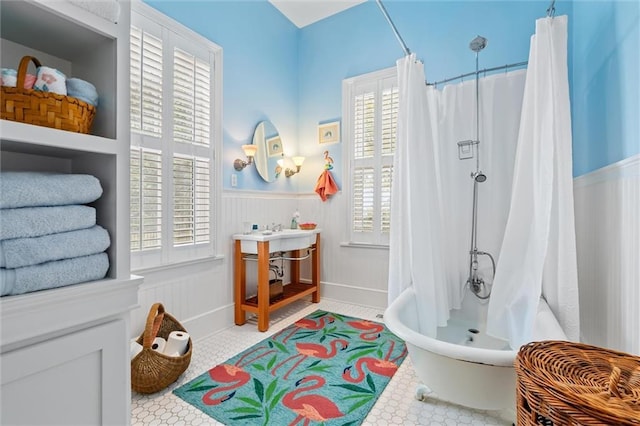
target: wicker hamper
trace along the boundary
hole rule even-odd
[[[33,56],[24,56],[20,62],[18,70],[16,87],[2,86],[0,97],[1,113],[0,117],[5,120],[13,121],[70,131],[80,133],[89,133],[97,109],[92,105],[73,97],[61,95],[50,92],[43,92],[30,89],[23,89],[28,67],[30,60],[37,68],[42,64]]]
[[[188,348],[185,354],[178,356],[172,356],[166,355],[151,348],[153,342],[156,337],[167,339],[171,331],[186,331],[179,322],[165,311],[163,305],[156,302],[151,308],[148,315],[144,331],[136,341],[143,346],[142,351],[131,360],[131,384],[134,391],[147,394],[158,392],[177,380],[182,373],[188,368],[191,359],[192,349],[192,342],[189,338]]]
[[[564,341],[544,341],[530,343],[521,347],[516,358],[515,367],[517,375],[517,420],[519,426],[540,425],[622,425],[635,426],[640,425],[640,358],[629,354],[583,344]]]

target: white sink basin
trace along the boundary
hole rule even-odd
[[[232,239],[241,241],[241,252],[249,254],[258,254],[258,242],[269,241],[269,253],[302,249],[308,248],[316,242],[316,234],[320,230],[283,229],[285,230],[268,233],[242,234],[234,234]]]

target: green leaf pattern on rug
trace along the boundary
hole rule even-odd
[[[250,348],[205,372],[188,383],[174,390],[174,394],[221,422],[226,424],[259,425],[296,425],[357,426],[361,423],[407,354],[405,343],[388,331],[384,324],[318,310]]]

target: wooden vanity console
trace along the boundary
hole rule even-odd
[[[291,231],[286,232],[276,232],[270,235],[256,234],[233,234],[234,244],[234,283],[235,325],[243,325],[246,321],[246,312],[257,314],[258,331],[267,331],[269,327],[269,315],[271,311],[278,309],[310,294],[312,302],[316,303],[320,302],[320,243],[321,239],[319,230],[307,231]],[[277,252],[285,254],[287,259],[299,259],[290,261],[290,283],[283,285],[283,296],[269,302],[269,265],[272,254]],[[257,295],[247,298],[246,291],[246,266],[249,256],[257,257]],[[303,254],[310,251],[311,268],[312,272],[311,283],[300,282],[300,262],[308,258]]]

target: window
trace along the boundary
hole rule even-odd
[[[349,147],[350,201],[350,242],[357,243],[388,245],[391,214],[391,186],[393,174],[393,158],[395,149],[398,101],[398,91],[395,67],[384,70],[348,79],[343,82],[343,114]]]
[[[213,255],[215,246],[215,170],[214,153],[220,142],[219,130],[221,121],[221,79],[216,70],[220,69],[221,51],[219,47],[144,4],[136,2],[132,15],[130,46],[130,95],[131,134],[130,183],[130,240],[132,255],[132,269],[150,268]]]

